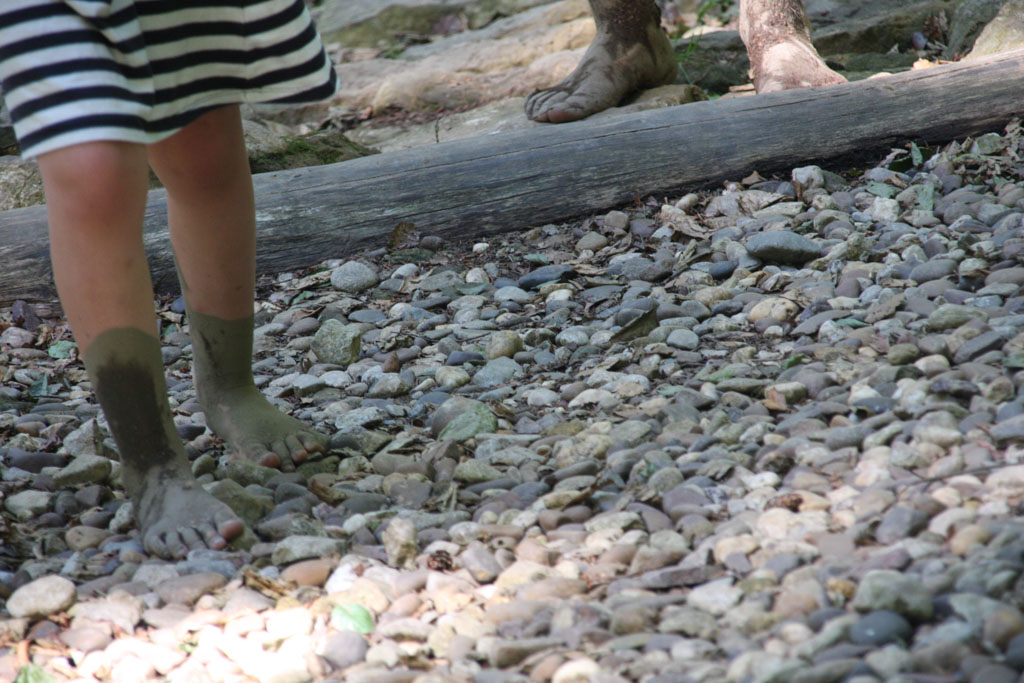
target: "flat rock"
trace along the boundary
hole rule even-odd
[[[35,580],[17,589],[11,594],[6,603],[6,609],[14,618],[29,617],[33,618],[46,617],[66,610],[73,605],[77,597],[77,593],[74,583],[63,577],[50,575]]]
[[[766,262],[796,265],[801,265],[820,256],[822,251],[819,246],[811,240],[803,236],[788,230],[776,230],[756,234],[746,241],[746,247],[751,256]]]

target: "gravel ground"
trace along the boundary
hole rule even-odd
[[[290,474],[227,459],[205,422],[190,382],[190,346],[179,302],[163,302],[160,315],[172,405],[199,480],[247,521],[252,530],[234,550],[195,552],[178,564],[146,557],[123,496],[114,448],[56,306],[18,304],[0,313],[0,424],[3,504],[0,585],[7,611],[0,623],[0,680],[39,681],[441,681],[893,683],[1017,681],[1024,666],[1024,541],[1016,514],[1024,493],[1024,293],[1024,187],[1020,125],[934,150],[909,145],[866,172],[840,176],[810,165],[774,181],[753,175],[712,194],[659,198],[572,224],[542,226],[476,244],[451,244],[406,230],[391,237],[393,247],[263,283],[257,311],[256,368],[261,389],[284,409],[332,435],[328,454]]]

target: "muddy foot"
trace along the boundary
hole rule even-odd
[[[226,442],[235,457],[242,458],[269,467],[278,467],[289,472],[297,464],[303,462],[311,452],[323,452],[327,439],[302,422],[284,414],[266,400],[254,386],[229,392],[221,392],[211,406],[205,406],[207,422],[216,434]]]
[[[134,502],[137,522],[142,534],[143,547],[149,552],[165,559],[178,559],[186,556],[190,550],[206,548],[223,549],[228,542],[243,532],[244,526],[230,508],[204,491],[189,474],[183,474],[167,467],[157,471],[147,478]]]
[[[765,50],[759,65],[754,66],[754,84],[758,93],[775,92],[790,89],[832,85],[846,82],[845,78],[828,67],[813,47],[799,40],[794,39],[773,45]]]
[[[657,8],[652,2],[653,12],[616,0],[609,1],[593,0],[592,5],[598,25],[598,33],[574,72],[556,86],[532,94],[526,101],[526,114],[532,120],[553,123],[575,121],[617,105],[628,95],[636,91],[673,83],[678,67],[671,44],[661,27]]]
[[[760,94],[790,89],[831,85],[846,82],[845,78],[827,67],[811,43],[810,26],[801,0],[743,0],[740,4],[739,28],[741,37],[748,50],[756,90]]]

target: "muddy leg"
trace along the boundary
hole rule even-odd
[[[56,283],[94,388],[120,452],[123,482],[132,502],[145,549],[165,558],[182,557],[192,548],[221,548],[244,528],[228,507],[198,487],[171,418],[153,307],[151,284],[142,241],[142,224],[147,184],[145,148],[127,143],[101,142],[71,146],[40,156],[39,162],[47,197],[52,259]]]
[[[654,0],[589,0],[597,26],[597,34],[574,72],[556,86],[536,92],[527,99],[526,112],[529,119],[553,123],[574,121],[619,104],[622,99],[634,91],[672,83],[676,76],[678,67],[671,44],[660,26],[660,12]]]
[[[192,330],[194,373],[198,396],[210,425],[238,456],[266,465],[290,469],[313,451],[323,451],[325,439],[305,424],[286,415],[270,404],[254,385],[252,370],[255,217],[252,186],[238,108],[233,106],[211,111],[173,136],[149,148],[149,161],[167,189],[170,230]]]
[[[796,88],[830,85],[845,82],[845,78],[828,68],[811,43],[808,20],[801,0],[741,0],[740,13],[740,34],[747,48],[754,77],[754,84],[758,94]]]

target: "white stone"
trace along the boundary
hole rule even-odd
[[[14,617],[46,617],[66,610],[73,605],[77,597],[77,591],[74,583],[67,579],[56,575],[49,575],[35,580],[15,590],[8,599],[6,605],[7,611]]]
[[[701,585],[691,590],[687,597],[687,604],[691,606],[716,616],[724,615],[742,598],[743,592],[741,588],[734,586],[732,578],[725,578]]]

